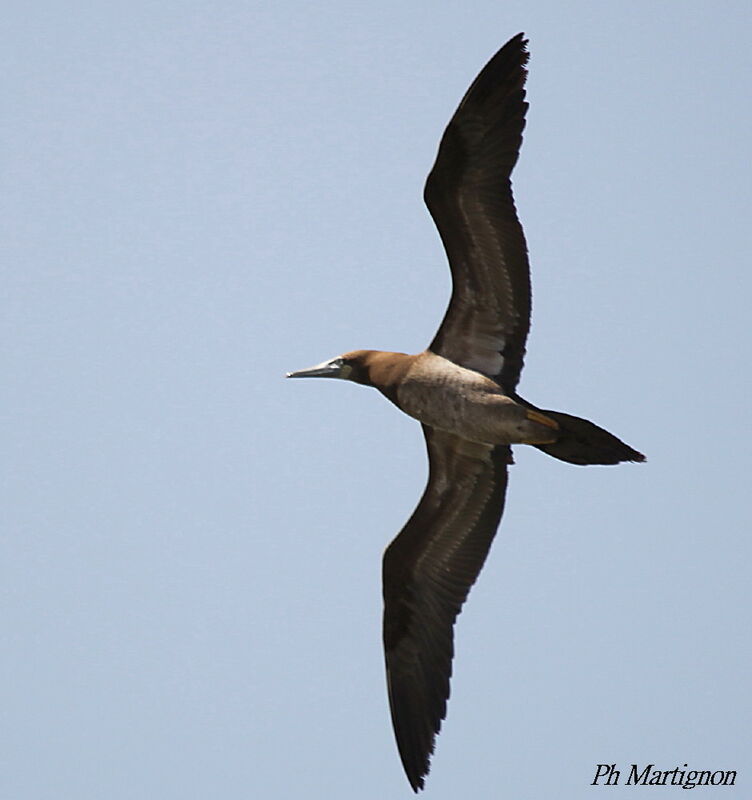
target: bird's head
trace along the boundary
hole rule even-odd
[[[375,351],[359,350],[343,354],[308,368],[287,373],[285,377],[292,378],[316,377],[323,378],[337,378],[367,385],[372,385],[370,378],[370,365]]]

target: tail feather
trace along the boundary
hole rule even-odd
[[[587,420],[561,412],[544,410],[540,412],[556,421],[560,427],[560,436],[555,443],[534,445],[540,450],[560,460],[577,465],[609,465],[627,461],[642,462],[646,460],[644,455],[623,442],[612,434]]]

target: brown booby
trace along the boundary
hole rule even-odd
[[[331,377],[375,387],[402,411],[421,422],[428,450],[429,476],[425,491],[410,519],[386,550],[383,560],[383,635],[389,703],[399,754],[414,792],[422,788],[449,697],[455,620],[485,561],[503,511],[512,444],[530,444],[560,460],[579,465],[645,461],[644,456],[592,422],[565,413],[538,409],[515,392],[522,367],[530,319],[531,296],[527,245],[514,205],[510,176],[521,146],[526,110],[527,42],[520,33],[503,46],[476,77],[446,128],[423,195],[444,244],[451,270],[453,290],[445,316],[428,350],[416,355],[368,350],[352,351],[308,369],[288,373],[288,377]]]

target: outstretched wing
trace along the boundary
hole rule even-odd
[[[525,239],[514,205],[510,176],[519,155],[527,107],[524,87],[528,57],[524,36],[520,33],[503,46],[482,70],[465,95],[442,137],[436,161],[425,186],[424,199],[440,233],[451,267],[453,288],[450,305],[429,349],[455,362],[488,375],[510,392],[516,387],[522,367],[531,309],[529,266]]]
[[[512,462],[510,447],[477,444],[424,425],[429,461],[429,476],[426,489],[413,515],[385,552],[383,563],[384,637],[388,691],[393,726],[404,769],[414,791],[422,788],[436,737],[446,713],[453,653],[453,624],[484,563],[502,514],[507,481],[507,464]]]

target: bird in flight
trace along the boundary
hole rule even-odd
[[[452,275],[452,295],[443,320],[429,348],[416,355],[360,349],[349,352],[307,369],[287,373],[290,378],[323,377],[343,379],[374,387],[401,410],[422,423],[428,453],[429,475],[425,491],[410,519],[385,551],[383,562],[383,636],[389,704],[398,750],[412,790],[422,789],[449,698],[455,620],[484,563],[502,515],[512,444],[529,444],[562,461],[580,465],[645,461],[644,456],[595,423],[561,412],[540,409],[516,394],[530,322],[531,294],[527,245],[515,208],[510,179],[521,145],[526,111],[527,41],[518,33],[495,54],[470,86],[444,132],[435,163],[425,184],[424,198],[446,250]]]

